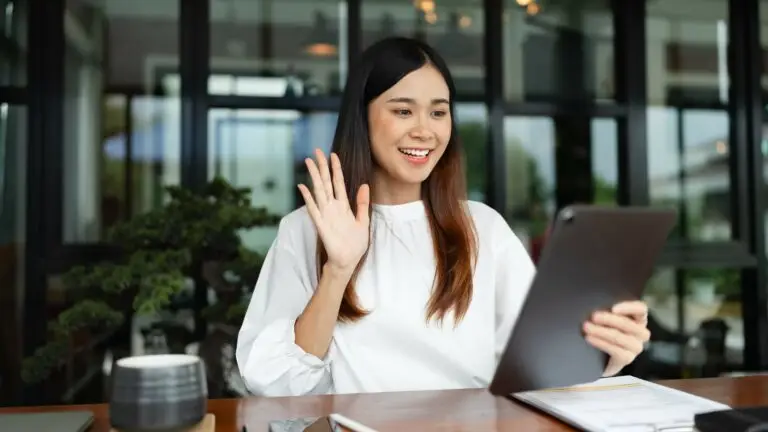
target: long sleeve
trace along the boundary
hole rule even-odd
[[[503,352],[509,337],[523,306],[536,271],[535,266],[528,252],[518,238],[504,220],[499,217],[500,221],[495,229],[497,233],[496,238],[500,240],[498,244],[499,249],[495,255],[496,309],[496,356],[497,362]]]
[[[271,246],[265,259],[238,337],[236,353],[237,363],[246,386],[254,394],[265,396],[292,396],[328,393],[332,386],[329,358],[321,359],[302,350],[295,342],[294,323],[308,303],[314,291],[313,279],[310,266],[315,257],[303,256],[315,248],[294,247],[291,240],[293,236],[301,237],[300,226],[302,221],[294,219],[292,224],[284,219],[280,225],[277,237]]]

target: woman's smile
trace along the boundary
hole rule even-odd
[[[431,149],[409,148],[398,148],[399,152],[402,153],[406,160],[412,163],[421,165],[428,162],[429,156],[431,152]]]

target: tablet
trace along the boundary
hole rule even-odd
[[[672,210],[640,207],[604,207],[579,205],[567,207],[558,213],[553,228],[540,257],[536,274],[519,316],[500,359],[489,389],[492,394],[503,395],[525,391],[567,386],[590,382],[600,378],[606,366],[607,356],[586,342],[581,327],[594,311],[607,309],[619,302],[639,299],[677,218],[676,212]]]

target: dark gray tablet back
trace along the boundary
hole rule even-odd
[[[542,253],[535,278],[489,388],[494,395],[508,395],[516,392],[573,385],[593,381],[600,378],[606,364],[606,355],[585,342],[581,326],[595,310],[606,310],[618,302],[639,299],[669,234],[676,222],[676,213],[671,210],[647,208],[620,207],[571,206],[564,209],[559,213],[552,232]]]
[[[93,414],[88,411],[68,411],[66,412],[24,413],[16,413],[0,414],[0,431],[27,432],[84,432],[89,428],[93,421]]]

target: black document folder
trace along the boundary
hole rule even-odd
[[[694,416],[695,425],[698,432],[768,432],[768,407],[752,407],[745,408],[716,411],[698,414]]]

